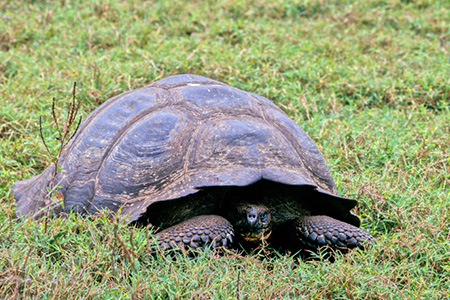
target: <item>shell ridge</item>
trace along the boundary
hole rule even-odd
[[[107,100],[95,110],[90,113],[82,123],[80,127],[69,143],[64,149],[62,154],[58,160],[62,169],[67,170],[74,169],[71,172],[63,173],[58,172],[56,179],[58,178],[61,182],[64,182],[61,192],[65,193],[72,188],[80,188],[77,184],[77,176],[74,175],[79,172],[84,173],[83,169],[80,172],[80,165],[75,165],[73,160],[68,159],[67,154],[72,153],[76,146],[82,141],[86,131],[91,128],[91,124],[96,122],[101,114],[107,111],[120,101],[134,93],[142,92],[148,88],[148,86],[144,86],[144,87],[122,93]],[[99,161],[101,162],[99,166],[95,171],[97,175],[90,179],[88,181],[94,180],[94,191],[96,184],[96,179],[104,158],[103,156]],[[85,208],[89,206],[86,204],[92,205],[92,201],[95,195],[95,192],[89,199],[83,199],[86,203]],[[82,151],[81,155],[85,155],[86,153]],[[108,150],[111,146],[110,144],[106,150]],[[67,207],[71,207],[70,203]],[[78,164],[80,163],[78,159]]]
[[[284,136],[286,141],[290,144],[297,154],[298,158],[302,165],[302,169],[306,171],[311,179],[316,183],[318,187],[326,190],[330,188],[327,183],[323,179],[320,175],[312,171],[310,167],[306,164],[303,158],[305,154],[302,154],[302,144],[298,145],[292,142],[293,140],[297,141],[298,137],[287,128],[284,131],[278,122],[269,122],[266,120],[271,119],[263,109],[262,112],[264,115],[264,119],[272,126],[278,130],[282,136]],[[320,160],[326,164],[322,154],[310,137],[305,133],[306,137],[309,138],[313,145],[317,150],[318,154],[320,154]],[[262,100],[258,97],[263,97],[253,93],[249,93],[258,103],[262,104]],[[266,100],[273,104],[273,108],[284,115],[286,114],[278,107],[274,103],[267,99]],[[337,194],[337,192],[334,181],[332,181],[332,192]],[[326,180],[330,180],[331,176],[327,176]],[[291,119],[297,126],[299,125]],[[302,132],[303,130],[299,127]],[[319,181],[319,185],[317,181]]]
[[[70,153],[75,145],[77,144],[76,142],[82,134],[89,126],[93,121],[95,121],[97,116],[104,111],[121,99],[131,93],[138,90],[132,90],[133,91],[128,91],[120,94],[110,99],[106,100],[103,104],[93,111],[83,120],[78,129],[75,136],[74,135],[67,146],[63,150],[63,154],[65,158],[65,153]],[[64,158],[62,166],[64,168],[66,162]],[[139,90],[144,89],[145,88],[137,89]],[[59,158],[61,159],[64,157],[62,156]]]
[[[299,152],[298,147],[291,142],[292,138],[292,134],[290,140],[286,135],[280,128],[278,124],[278,122],[268,122],[271,118],[266,114],[268,113],[261,108],[264,104],[261,99],[257,97],[252,93],[248,93],[259,104],[258,107],[263,117],[265,122],[271,126],[275,127],[279,133],[283,136],[284,140],[291,145],[297,155],[299,161],[302,165],[302,168],[308,170],[309,174],[310,173],[308,169],[307,169],[300,153]],[[273,108],[274,108],[280,111],[278,112],[284,113],[282,110],[271,101],[267,99],[272,105],[273,103]]]
[[[135,115],[136,117],[130,119],[124,124],[120,126],[118,131],[112,139],[112,141],[105,150],[100,160],[100,164],[96,170],[96,174],[94,178],[94,190],[98,189],[97,188],[99,177],[100,172],[103,167],[105,162],[110,155],[112,151],[127,133],[135,127],[140,120],[151,114],[163,109],[167,108],[167,104],[165,100],[164,102],[159,103],[155,106],[152,106],[142,111]],[[92,199],[89,199],[90,204],[93,205]]]

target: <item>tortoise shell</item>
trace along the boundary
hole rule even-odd
[[[349,211],[357,204],[355,200],[339,197],[329,169],[322,155],[310,137],[280,109],[269,100],[256,94],[243,91],[220,82],[196,75],[176,75],[153,83],[142,88],[126,92],[108,100],[91,113],[82,123],[74,136],[59,157],[58,164],[62,169],[55,175],[55,166],[51,165],[42,173],[27,180],[16,182],[12,188],[17,202],[17,215],[24,216],[35,214],[49,202],[47,188],[51,186],[58,186],[64,200],[64,210],[87,214],[92,214],[104,208],[129,216],[131,221],[136,221],[156,202],[177,199],[196,193],[206,187],[227,186],[247,186],[262,180],[274,181],[286,189],[308,186],[317,193],[317,210],[327,210],[326,214],[358,226],[360,220]]]

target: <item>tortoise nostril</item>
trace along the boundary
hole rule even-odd
[[[253,223],[254,222],[256,221],[257,217],[257,215],[253,213],[249,213],[247,216],[248,221]]]

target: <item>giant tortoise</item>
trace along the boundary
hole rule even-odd
[[[58,172],[52,164],[41,174],[14,184],[13,191],[17,204],[17,216],[37,215],[49,202],[48,187],[57,186],[65,202],[60,211],[93,214],[104,208],[128,217],[130,222],[154,225],[162,230],[156,234],[160,248],[189,247],[231,247],[237,244],[255,246],[265,241],[292,251],[308,249],[314,250],[323,246],[333,249],[361,248],[373,239],[371,235],[359,228],[360,220],[351,211],[357,201],[339,196],[329,169],[319,150],[309,136],[291,119],[268,99],[253,93],[243,91],[220,82],[196,75],[176,75],[153,83],[142,88],[126,92],[108,100],[90,114],[83,122],[58,159]]]

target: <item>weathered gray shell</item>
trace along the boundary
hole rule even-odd
[[[326,195],[335,206],[348,213],[357,201],[338,197],[334,182],[328,167],[316,145],[302,129],[272,102],[258,95],[240,90],[204,77],[192,75],[177,75],[156,82],[145,87],[124,93],[110,99],[100,106],[86,118],[73,138],[64,150],[58,162],[63,171],[53,178],[54,164],[41,174],[14,184],[13,190],[17,203],[16,215],[25,216],[36,213],[46,202],[47,188],[54,179],[53,186],[61,186],[60,191],[64,198],[64,210],[92,214],[105,207],[115,212],[121,208],[121,214],[128,215],[134,220],[138,219],[153,202],[178,198],[197,192],[199,188],[213,186],[245,186],[263,179],[290,185],[308,185],[316,188],[321,195]],[[351,223],[358,223],[356,216]]]

